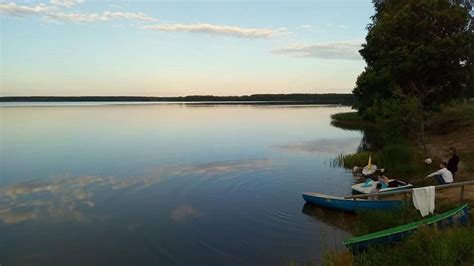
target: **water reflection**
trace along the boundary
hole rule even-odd
[[[352,214],[330,209],[324,208],[307,203],[305,203],[302,210],[302,213],[315,219],[316,221],[325,223],[339,229],[349,232],[353,232],[357,222],[357,218],[355,214]]]
[[[199,176],[201,180],[207,180],[211,178],[222,177],[232,172],[253,171],[270,166],[270,159],[245,159],[232,161],[219,161],[194,165],[182,165],[161,167],[150,172],[147,176],[126,178],[91,176],[64,178],[48,182],[31,181],[0,188],[0,219],[6,224],[13,224],[28,220],[45,219],[67,219],[82,222],[89,222],[94,217],[87,217],[84,211],[89,208],[93,208],[95,204],[94,195],[106,191],[114,190],[119,194],[120,190],[131,189],[137,191],[149,187],[171,178],[182,176]],[[179,205],[172,211],[171,218],[176,221],[181,221],[190,217],[197,217],[203,215],[200,211],[188,205]]]
[[[323,216],[310,217],[301,212],[301,191],[323,191],[336,194],[348,194],[354,181],[350,172],[340,168],[331,168],[326,162],[339,153],[338,149],[353,148],[352,140],[362,137],[360,133],[341,130],[330,126],[330,114],[350,110],[345,107],[220,105],[195,107],[190,105],[135,105],[52,107],[0,107],[2,122],[0,182],[0,265],[193,265],[197,262],[206,265],[279,265],[295,259],[305,265],[309,260],[320,264],[323,247],[320,235],[341,231]],[[342,247],[341,239],[334,238],[332,246]]]
[[[182,205],[178,206],[172,211],[170,216],[173,221],[179,222],[183,221],[187,219],[195,218],[199,217],[203,215],[203,213],[195,208],[189,205]]]
[[[315,153],[328,153],[332,154],[336,153],[347,153],[352,152],[358,148],[360,142],[360,138],[341,138],[337,139],[321,139],[310,141],[305,141],[290,143],[282,145],[275,145],[274,147],[281,150],[286,151],[292,152]]]

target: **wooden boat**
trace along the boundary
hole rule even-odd
[[[408,224],[365,235],[351,238],[343,242],[345,246],[353,250],[358,251],[364,250],[371,245],[378,245],[398,242],[410,235],[419,228],[426,225],[437,225],[440,229],[448,226],[459,225],[467,226],[469,223],[468,204],[464,204],[464,205],[444,213],[430,217],[426,219]]]
[[[388,187],[380,189],[379,193],[380,192],[384,192],[397,190],[410,188],[414,186],[413,185],[399,180],[393,179],[389,179],[388,186]],[[351,186],[351,188],[355,193],[360,194],[369,194],[373,187],[377,185],[380,182],[376,181],[371,181],[373,182],[365,183],[361,183]]]
[[[344,197],[333,196],[321,193],[313,192],[306,192],[301,194],[305,201],[312,204],[328,208],[349,212],[356,212],[360,210],[387,210],[395,208],[399,208],[403,206],[403,202],[399,200],[378,200],[356,199],[358,200],[350,199],[344,199]]]

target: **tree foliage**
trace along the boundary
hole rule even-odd
[[[473,64],[474,54],[474,33],[468,29],[469,15],[466,9],[448,0],[388,0],[381,3],[375,3],[376,13],[372,18],[373,23],[368,26],[369,31],[366,39],[366,43],[360,51],[367,64],[366,68],[357,79],[356,88],[352,91],[356,97],[356,106],[361,114],[367,119],[393,121],[395,127],[412,126],[412,122],[419,122],[419,130],[423,133],[425,123],[428,119],[431,112],[437,111],[441,105],[451,100],[472,95]]]

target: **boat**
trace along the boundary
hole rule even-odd
[[[351,238],[344,241],[344,245],[354,251],[361,251],[366,249],[372,245],[381,245],[399,242],[410,235],[419,228],[423,226],[430,226],[435,225],[440,228],[444,228],[449,226],[458,225],[467,226],[469,223],[469,216],[468,211],[469,207],[468,203],[461,206],[441,214],[432,216],[423,220],[388,229],[361,236]]]
[[[356,199],[358,200],[350,199],[345,199],[344,197],[334,196],[316,192],[306,192],[302,193],[303,199],[307,202],[315,205],[347,212],[356,212],[362,210],[390,210],[395,208],[399,208],[403,207],[403,201],[397,200],[378,200]]]
[[[368,178],[366,182],[353,185],[351,188],[355,194],[369,194],[374,186],[375,186],[380,182],[378,181],[374,181],[370,178]],[[385,192],[397,190],[410,188],[414,186],[413,185],[409,183],[404,182],[400,180],[394,179],[389,179],[388,186],[379,190],[379,192]]]

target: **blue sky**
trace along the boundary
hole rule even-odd
[[[374,10],[370,1],[265,1],[261,2],[245,1],[190,2],[178,1],[120,1],[110,2],[66,0],[41,1],[0,1],[1,35],[1,95],[144,95],[165,96],[207,94],[220,95],[240,95],[258,93],[299,93],[350,92],[365,64],[357,52],[366,35],[366,27]]]

